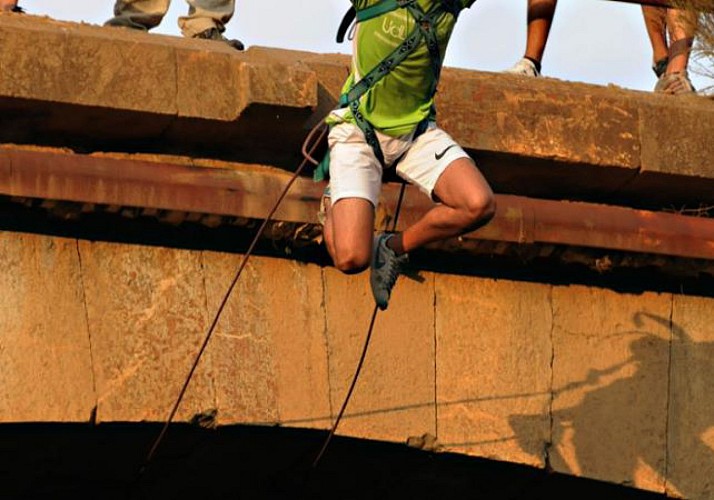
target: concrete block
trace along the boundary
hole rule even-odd
[[[328,428],[330,420],[329,394],[322,286],[322,273],[320,267],[289,260],[252,256],[248,262],[227,303],[206,353],[214,370],[219,423],[224,424],[249,423],[254,424]],[[244,256],[206,252],[204,256],[204,269],[211,322]]]
[[[714,141],[711,134],[714,129],[714,101],[695,96],[672,99],[672,96],[654,96],[645,103],[641,103],[639,112],[641,117],[640,132],[642,144],[642,172],[714,179],[714,165],[711,160],[714,155]]]
[[[471,71],[452,69],[444,72],[437,101],[441,126],[463,145],[470,149],[495,152],[576,163],[634,169],[639,166],[638,108],[629,102],[633,93],[584,84],[547,79],[541,80],[525,79],[503,74],[478,73]]]
[[[550,454],[550,464],[556,471],[659,492],[664,492],[666,468],[667,418],[670,338],[669,326],[671,295],[648,292],[639,294],[619,293],[612,290],[581,286],[556,286],[553,290],[554,333],[552,423]]]
[[[543,451],[548,438],[552,345],[552,315],[550,305],[550,287],[546,285],[460,276],[436,275],[437,385],[438,438],[445,450],[460,453],[539,466],[544,466]]]
[[[96,28],[81,33],[85,36],[68,36],[65,44],[68,57],[64,63],[65,81],[56,83],[65,87],[67,93],[61,101],[89,106],[98,106],[120,110],[141,111],[164,115],[177,115],[177,91],[176,54],[172,48],[159,43],[148,43],[144,40],[124,40],[115,36],[117,30],[109,28]]]
[[[81,241],[79,247],[86,298],[98,403],[97,421],[164,421],[175,403],[201,344],[207,327],[206,296],[199,252],[124,244]],[[217,407],[211,368],[204,358],[194,375],[174,421],[187,421],[196,414]]]
[[[427,434],[436,435],[435,404],[433,275],[424,272],[422,284],[402,276],[395,287],[388,309],[378,312],[365,362],[351,399],[337,433],[342,435],[404,443],[410,438]],[[344,275],[333,268],[325,268],[324,273],[332,415],[336,417],[345,399],[363,349],[374,306],[367,273],[350,276]]]
[[[67,73],[64,67],[67,61],[67,34],[53,27],[48,28],[46,24],[36,24],[27,19],[17,19],[16,15],[2,20],[3,28],[0,33],[0,95],[18,98],[47,100],[60,102],[67,97],[67,93],[71,87],[70,82],[66,81]]]
[[[690,499],[714,499],[714,394],[711,389],[714,376],[714,328],[712,322],[712,298],[676,294],[673,298],[672,327],[672,361],[670,387],[668,433],[668,494],[681,496]]]
[[[0,232],[0,259],[3,269],[0,273],[0,377],[0,422],[89,422],[95,403],[91,347],[87,326],[79,258],[76,240],[20,233]]]
[[[242,81],[246,78],[241,78],[246,68],[241,59],[230,54],[216,53],[210,51],[184,50],[176,50],[177,80],[177,106],[179,116],[214,120],[229,121],[236,120],[245,107],[246,97],[246,86]]]

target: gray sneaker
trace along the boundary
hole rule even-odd
[[[402,269],[408,260],[407,254],[397,256],[395,252],[386,245],[387,240],[393,236],[389,234],[382,233],[375,236],[373,241],[370,282],[374,298],[379,309],[384,310],[387,308],[391,292]]]

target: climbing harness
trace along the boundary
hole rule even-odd
[[[357,125],[362,131],[368,144],[372,147],[378,160],[384,166],[384,157],[374,127],[365,117],[360,109],[361,98],[381,80],[398,66],[424,42],[430,55],[430,63],[433,79],[426,97],[430,100],[436,93],[442,66],[441,54],[437,38],[436,27],[440,19],[445,15],[450,14],[456,19],[463,8],[460,0],[443,0],[436,2],[426,13],[415,0],[384,0],[371,6],[361,9],[350,8],[345,15],[338,30],[337,42],[343,41],[345,33],[353,21],[360,23],[391,12],[397,9],[406,9],[415,21],[415,27],[402,43],[390,54],[339,97],[338,109],[349,108]],[[432,108],[431,113],[417,125],[413,138],[417,137],[427,129],[429,121],[436,111]]]

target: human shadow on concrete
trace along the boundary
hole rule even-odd
[[[714,415],[706,411],[714,401],[712,393],[696,381],[714,380],[714,342],[694,342],[684,329],[667,318],[639,311],[632,318],[635,329],[615,334],[633,336],[634,340],[629,344],[630,357],[603,370],[592,370],[586,379],[554,390],[552,402],[550,438],[540,450],[534,449],[533,430],[543,423],[543,415],[511,415],[509,421],[523,450],[533,455],[544,456],[548,466],[562,472],[628,484],[628,478],[645,475],[663,488],[666,482],[669,491],[675,491],[687,498],[698,498],[714,487],[708,472],[714,471],[714,452],[703,440],[702,435],[714,425]],[[583,391],[578,405],[564,407],[557,400],[573,390]],[[672,394],[677,388],[672,377],[684,376],[684,370],[697,378],[684,380],[687,394]],[[606,385],[602,384],[618,372],[623,376]],[[671,338],[662,337],[662,330],[671,332]],[[672,362],[681,364],[672,370]]]

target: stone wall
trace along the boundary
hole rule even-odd
[[[670,293],[624,292],[582,284],[552,284],[485,277],[423,272],[412,278],[401,277],[388,310],[378,315],[365,366],[338,434],[400,443],[426,434],[437,437],[436,449],[535,466],[687,498],[714,498],[714,435],[711,422],[714,330],[710,320],[714,299]],[[162,422],[167,416],[242,255],[82,240],[2,231],[0,235],[0,257],[5,265],[0,277],[0,364],[3,382],[0,400],[0,422]],[[373,306],[366,275],[345,276],[333,269],[289,259],[254,256],[233,293],[175,419],[185,422],[198,413],[217,408],[218,424],[249,424],[328,429],[342,404],[361,351]]]

